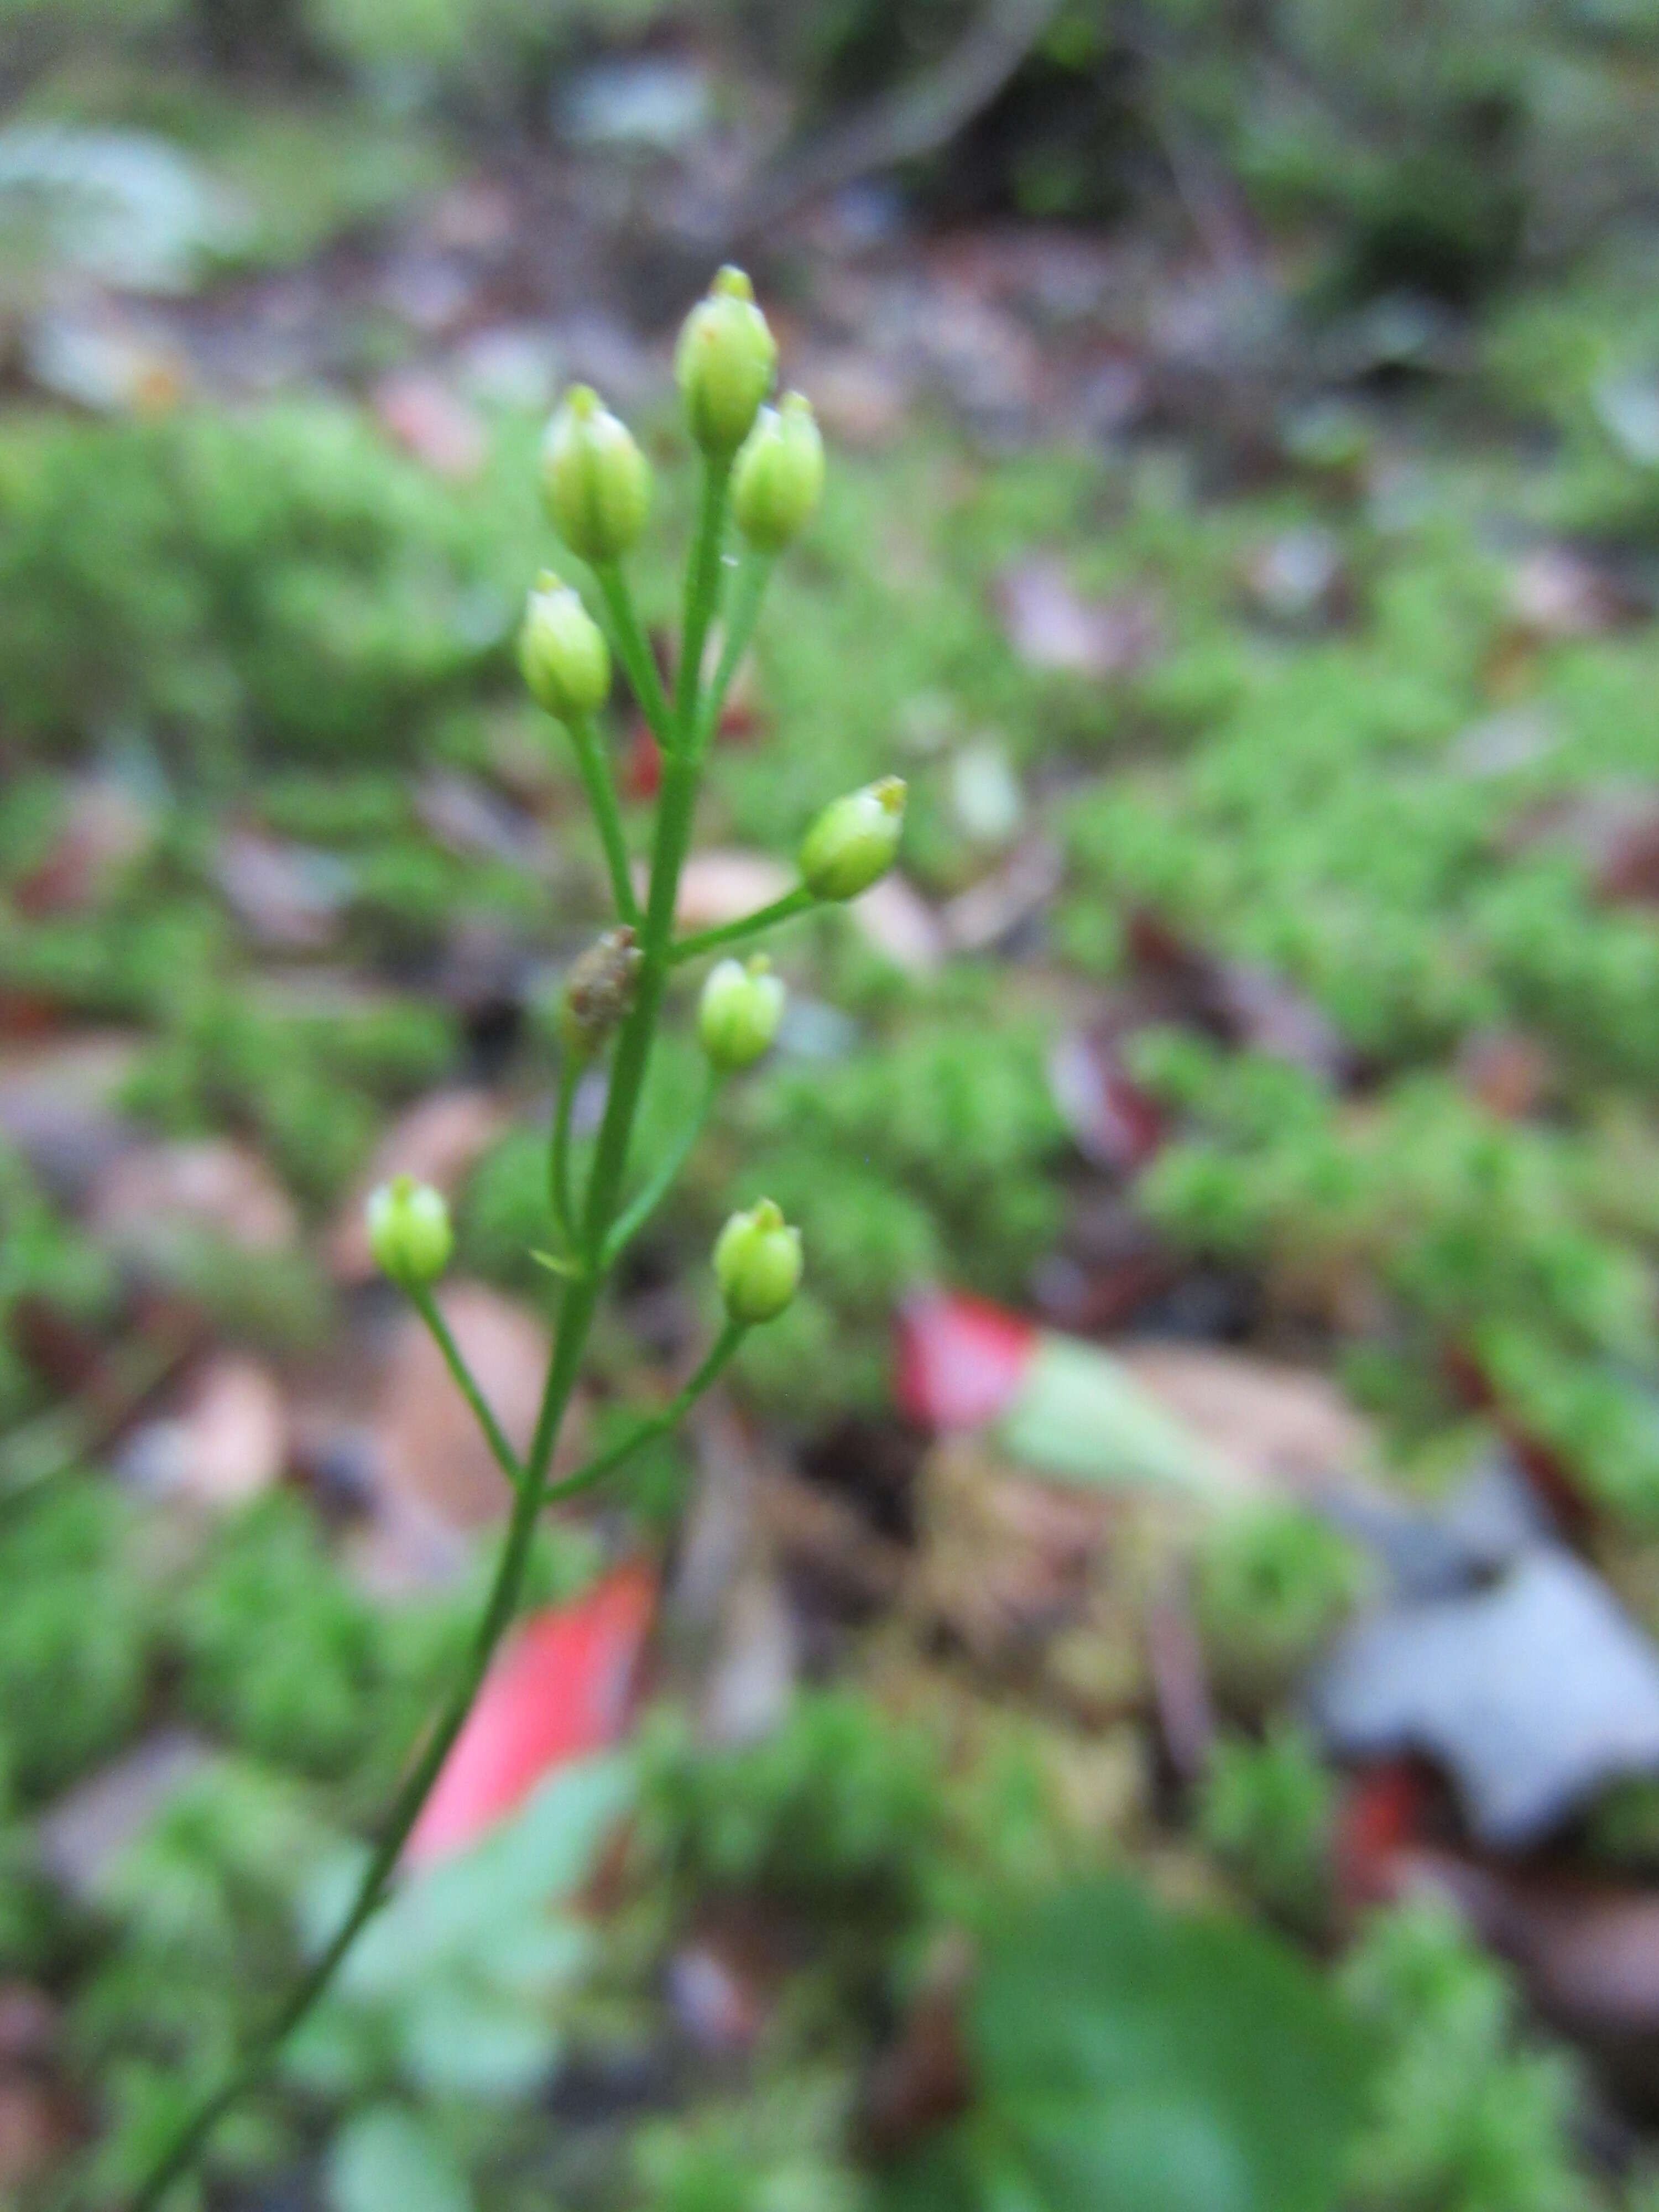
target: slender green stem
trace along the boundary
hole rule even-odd
[[[679,879],[691,837],[702,764],[702,750],[696,720],[696,667],[718,588],[718,554],[724,526],[725,495],[730,470],[711,462],[706,470],[702,512],[687,577],[688,626],[701,623],[696,641],[688,635],[680,672],[682,689],[689,680],[684,744],[665,750],[647,908],[641,933],[641,960],[633,1007],[621,1030],[612,1062],[606,1105],[587,1188],[581,1241],[594,1266],[601,1265],[605,1238],[619,1203],[635,1114],[665,999],[672,962],[674,914]]]
[[[720,1338],[691,1378],[665,1406],[612,1446],[549,1489],[548,1504],[559,1504],[592,1488],[642,1447],[672,1430],[696,1400],[702,1395],[733,1356],[747,1333],[745,1325],[728,1320]]]
[[[575,1243],[574,1188],[570,1154],[572,1120],[580,1072],[568,1053],[562,1060],[549,1158],[550,1196],[554,1215],[568,1246]]]
[[[429,1285],[416,1283],[407,1286],[408,1297],[433,1337],[459,1389],[470,1407],[501,1473],[516,1490],[523,1476],[521,1466],[453,1337]]]
[[[776,901],[738,920],[679,939],[670,948],[669,959],[674,965],[731,945],[736,944],[808,910],[821,902],[805,884],[800,884]]]
[[[720,658],[711,683],[701,703],[696,726],[699,750],[704,749],[715,729],[727,694],[754,633],[772,566],[771,557],[750,550],[740,562],[732,587]]]
[[[698,706],[704,647],[718,605],[722,581],[722,555],[726,491],[732,471],[731,456],[707,455],[704,459],[698,525],[686,573],[680,657],[676,674],[674,714],[678,738],[686,750],[699,749],[706,733],[699,726]]]
[[[605,1112],[597,1141],[578,1240],[592,1264],[598,1264],[617,1204],[625,1172],[635,1113],[665,994],[675,892],[690,837],[698,779],[696,761],[688,755],[673,751],[665,756],[650,890],[641,935],[641,955],[634,1006],[620,1032],[611,1065]]]
[[[613,1222],[604,1247],[601,1263],[608,1271],[651,1217],[677,1179],[707,1125],[719,1087],[718,1076],[711,1067],[702,1094],[692,1113],[684,1119],[676,1137],[645,1187]]]
[[[323,1995],[362,1929],[382,1905],[392,1874],[447,1758],[465,1723],[497,1647],[518,1608],[538,1516],[545,1500],[547,1462],[575,1381],[599,1294],[597,1278],[572,1284],[562,1309],[535,1447],[517,1492],[490,1590],[460,1673],[425,1744],[396,1796],[352,1903],[330,1942],[289,1994],[264,2032],[219,2089],[204,2102],[157,2160],[133,2195],[131,2212],[153,2212],[173,2182],[186,2171],[224,2113],[267,2075],[285,2040]]]
[[[332,1938],[225,2081],[195,2112],[156,2160],[131,2199],[131,2212],[152,2212],[172,2185],[189,2168],[223,2114],[267,2075],[285,2040],[324,1994],[361,1930],[380,1907],[395,1867],[520,1601],[539,1515],[549,1497],[548,1474],[605,1284],[604,1250],[620,1195],[636,1110],[666,988],[678,884],[691,833],[702,757],[696,723],[696,668],[718,589],[718,550],[723,524],[726,471],[710,465],[702,520],[688,581],[688,605],[699,629],[687,642],[692,673],[678,743],[647,647],[638,678],[641,702],[665,747],[665,774],[658,814],[635,1000],[618,1041],[581,1222],[582,1269],[564,1288],[534,1436],[525,1459],[492,1583],[464,1664],[428,1740],[396,1796],[351,1905]],[[599,577],[626,648],[618,647],[625,666],[643,644],[621,574],[613,569]],[[712,1369],[707,1360],[688,1390]],[[714,1352],[729,1358],[724,1336]]]
[[[660,746],[666,750],[674,742],[673,720],[650,643],[639,618],[626,577],[618,563],[598,565],[593,570],[609,616],[612,647],[647,723]]]
[[[636,924],[641,914],[632,883],[628,851],[617,797],[600,741],[590,717],[574,716],[566,720],[586,793],[603,845],[613,895],[619,916],[625,923]]]

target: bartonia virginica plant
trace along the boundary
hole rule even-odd
[[[744,274],[726,268],[687,320],[675,362],[689,426],[702,458],[702,497],[685,574],[679,657],[671,696],[659,675],[622,562],[645,530],[653,495],[648,463],[624,425],[585,386],[567,394],[542,449],[542,494],[555,529],[588,569],[603,624],[570,581],[544,571],[532,589],[520,641],[527,687],[568,732],[605,857],[616,922],[572,968],[560,1012],[564,1062],[548,1152],[548,1200],[558,1249],[537,1255],[560,1282],[552,1346],[534,1435],[522,1458],[512,1447],[446,1324],[433,1292],[453,1250],[447,1207],[437,1192],[403,1177],[374,1194],[368,1218],[374,1257],[426,1322],[512,1489],[514,1501],[491,1584],[458,1678],[389,1809],[355,1896],[330,1941],[238,2065],[164,2148],[132,2202],[144,2212],[191,2166],[221,2116],[264,2075],[288,2036],[309,2013],[386,1898],[400,1853],[520,1605],[543,1509],[588,1489],[677,1421],[730,1361],[747,1332],[787,1308],[803,1273],[800,1237],[769,1200],[731,1218],[713,1257],[726,1323],[689,1382],[659,1413],[556,1485],[549,1472],[595,1317],[614,1267],[684,1166],[724,1078],[757,1059],[775,1036],[784,1006],[782,985],[760,963],[721,960],[707,980],[698,1021],[709,1080],[668,1153],[629,1194],[630,1142],[655,1040],[676,970],[823,902],[848,900],[876,881],[894,861],[903,822],[904,785],[890,776],[830,804],[802,842],[799,886],[757,914],[696,935],[675,936],[676,903],[705,758],[724,696],[752,637],[772,562],[809,520],[823,479],[823,450],[809,405],[796,394],[767,408],[777,349]],[[663,775],[644,893],[639,894],[597,718],[608,701],[613,659],[622,667],[663,754]],[[571,1105],[578,1076],[609,1059],[605,1106],[582,1188],[571,1158]],[[720,648],[705,679],[705,650],[718,620]],[[734,522],[741,551],[727,558],[727,521]]]

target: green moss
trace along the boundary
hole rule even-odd
[[[1331,1903],[1330,1854],[1335,1800],[1335,1787],[1310,1736],[1294,1723],[1273,1725],[1261,1741],[1235,1737],[1218,1741],[1205,1776],[1197,1813],[1197,1828],[1206,1844],[1240,1880],[1249,1894],[1286,1926],[1315,1934],[1327,1923]]]
[[[1482,1953],[1447,1908],[1413,1904],[1376,1916],[1345,1964],[1342,1977],[1352,2002],[1379,2037],[1383,2057],[1374,2082],[1369,2122],[1355,2156],[1353,2179],[1356,2200],[1368,2208],[1455,2204],[1463,2212],[1582,2212],[1592,2200],[1572,2142],[1574,2068],[1561,2050],[1528,2048],[1520,2039],[1517,1997],[1506,1972]]]
[[[1224,1690],[1249,1705],[1283,1692],[1350,1611],[1365,1586],[1364,1559],[1353,1545],[1328,1522],[1304,1507],[1275,1503],[1242,1509],[1218,1522],[1201,1544],[1194,1567],[1195,1610],[1207,1654]]]
[[[6,524],[0,566],[0,662],[14,742],[65,750],[124,722],[151,732],[167,753],[222,781],[255,748],[292,757],[397,757],[437,702],[504,658],[518,576],[534,569],[532,507],[510,472],[465,500],[398,455],[354,411],[315,402],[285,404],[240,418],[190,410],[154,425],[89,426],[13,416],[0,437],[0,514]]]
[[[892,1724],[867,1700],[853,1692],[824,1691],[798,1696],[784,1723],[754,1745],[730,1751],[699,1750],[683,1729],[666,1717],[645,1747],[641,1845],[675,1896],[753,1889],[799,1907],[826,1936],[901,1930],[920,1910],[929,1862],[941,1838],[939,1759],[925,1735]]]
[[[303,1504],[278,1495],[240,1516],[216,1536],[210,1558],[182,1596],[173,1625],[185,1662],[183,1689],[186,1704],[202,1720],[257,1757],[309,1773],[338,1774],[361,1754],[380,1717],[376,1694],[383,1668],[376,1614],[328,1557],[316,1523]]]
[[[10,1509],[0,1528],[0,1578],[9,1595],[0,1613],[0,1709],[4,1714],[3,1739],[12,1785],[26,1802],[48,1795],[116,1749],[138,1721],[149,1682],[155,1620],[155,1592],[144,1577],[137,1553],[134,1510],[105,1482],[74,1476],[52,1484],[40,1497]]]

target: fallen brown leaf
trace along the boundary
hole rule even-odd
[[[142,1257],[170,1245],[179,1229],[211,1232],[250,1252],[276,1249],[294,1242],[299,1227],[292,1203],[269,1166],[252,1151],[228,1139],[206,1139],[136,1146],[114,1160],[95,1182],[88,1199],[88,1221],[94,1233],[123,1251]]]
[[[692,854],[680,877],[677,903],[677,921],[689,932],[722,926],[778,899],[792,888],[796,879],[793,871],[772,855],[739,850],[717,848]]]
[[[998,606],[1009,641],[1020,658],[1036,669],[1076,673],[1099,680],[1136,673],[1163,650],[1164,620],[1161,602],[1149,592],[1130,592],[1109,599],[1084,598],[1072,583],[1062,562],[1038,556],[1005,571],[998,587]]]
[[[145,1423],[127,1439],[120,1458],[124,1472],[146,1489],[221,1510],[240,1505],[276,1483],[286,1464],[290,1440],[287,1407],[281,1388],[267,1367],[245,1355],[226,1352],[210,1358],[188,1382],[183,1402],[176,1413]]]
[[[207,1743],[191,1733],[175,1727],[149,1736],[116,1760],[79,1782],[47,1808],[37,1823],[36,1838],[40,1863],[47,1874],[79,1902],[95,1902],[112,1865],[168,1801],[204,1771],[212,1757]]]
[[[438,377],[417,368],[389,375],[376,386],[372,399],[378,419],[398,443],[439,475],[462,481],[479,474],[489,451],[483,422],[476,410]]]
[[[417,1316],[403,1317],[381,1381],[374,1425],[381,1484],[395,1498],[405,1498],[453,1529],[468,1530],[497,1521],[508,1506],[510,1492],[435,1346]],[[481,1389],[516,1451],[525,1449],[533,1431],[547,1362],[548,1340],[544,1325],[530,1312],[479,1284],[454,1281],[438,1299],[445,1318]]]
[[[52,850],[15,887],[12,896],[20,911],[33,918],[72,912],[95,903],[126,866],[147,849],[155,833],[155,815],[125,786],[106,776],[94,775],[74,779],[64,787],[66,809]]]
[[[1372,1431],[1327,1376],[1197,1346],[1149,1343],[1122,1346],[1118,1355],[1138,1382],[1236,1470],[1243,1490],[1273,1489],[1314,1493],[1362,1472],[1373,1462],[1376,1449]]]

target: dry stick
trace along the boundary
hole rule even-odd
[[[739,238],[775,222],[805,202],[840,188],[863,176],[919,157],[942,146],[993,100],[1008,82],[1059,10],[1060,0],[995,0],[938,66],[921,81],[896,87],[773,167],[748,191],[735,215],[733,230]]]

